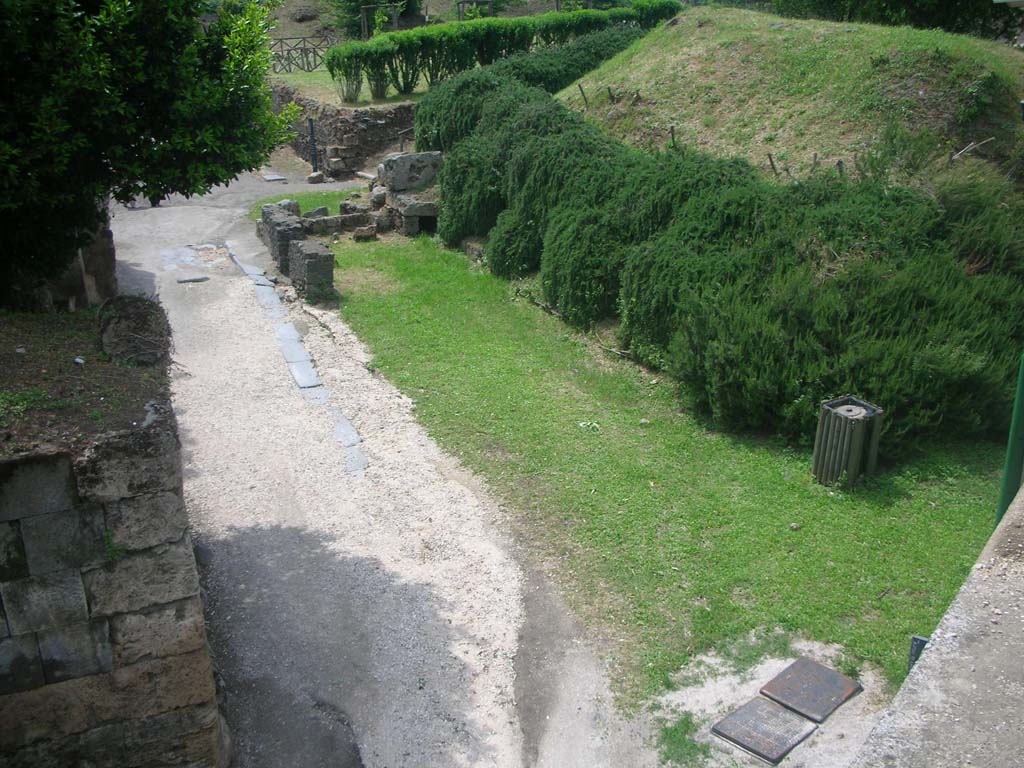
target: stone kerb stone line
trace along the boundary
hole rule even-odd
[[[256,296],[266,318],[273,321],[273,330],[284,361],[293,379],[305,398],[313,404],[328,407],[334,424],[333,439],[343,448],[345,472],[361,478],[369,463],[367,456],[360,447],[362,438],[348,417],[338,408],[329,406],[330,393],[323,383],[295,325],[287,321],[288,313],[275,287],[265,276],[264,270],[239,262],[229,241],[226,247],[231,258],[239,268],[255,285]],[[315,284],[321,289],[333,287],[334,256],[328,247],[319,241],[292,240],[289,270],[292,281],[306,288]],[[268,208],[285,207],[293,218],[299,218],[289,210],[298,210],[298,204],[288,200],[265,206],[258,232],[273,256],[274,235],[270,233],[274,224],[268,222],[278,215]],[[320,215],[315,220],[322,221],[333,217]],[[342,211],[349,204],[343,202]]]

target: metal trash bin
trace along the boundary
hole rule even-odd
[[[812,463],[812,473],[818,482],[827,485],[835,484],[845,477],[845,485],[852,488],[863,474],[872,474],[877,470],[878,449],[883,423],[884,411],[877,406],[851,395],[845,395],[822,403],[815,440]]]

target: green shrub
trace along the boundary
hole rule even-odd
[[[364,73],[370,88],[372,98],[378,100],[385,98],[389,87],[392,83],[392,77],[396,47],[391,37],[386,35],[381,35],[361,44],[363,53],[362,57]]]
[[[422,35],[412,31],[400,32],[390,35],[391,56],[386,60],[386,64],[390,83],[399,94],[407,95],[413,92],[418,84],[423,63],[421,55],[421,45]]]
[[[618,33],[589,43],[557,58],[558,72],[555,58],[526,65],[539,68],[530,82],[547,87],[564,86],[605,58],[621,50],[638,34],[636,30],[649,27],[678,13],[681,7],[676,0],[633,0],[634,6],[605,10],[585,10],[551,13],[519,18],[488,18],[422,27],[411,30],[379,34],[369,41],[353,41],[331,48],[326,57],[327,68],[335,80],[351,78],[355,59],[361,61],[375,99],[384,98],[388,82],[398,93],[407,94],[415,90],[421,76],[431,85],[478,65],[485,66],[518,54],[524,54],[538,45],[563,44],[610,26]],[[355,85],[341,84],[342,95],[355,91]]]
[[[625,258],[626,245],[616,234],[616,227],[610,220],[612,212],[596,208],[578,209],[571,204],[559,208],[550,216],[543,243],[543,259],[541,265],[541,283],[546,300],[554,306],[561,308],[567,321],[575,325],[585,327],[614,314],[618,294],[620,274]]]
[[[342,49],[334,56],[327,58],[326,63],[332,78],[337,84],[343,102],[354,103],[358,101],[364,80],[364,52],[362,46]]]
[[[820,400],[852,391],[887,409],[889,448],[916,435],[970,434],[1005,426],[1019,350],[1024,343],[1024,265],[1019,227],[1024,205],[1008,180],[998,179],[980,164],[957,162],[924,191],[892,182],[929,162],[928,141],[905,137],[901,146],[865,154],[853,179],[822,171],[799,183],[781,184],[765,179],[745,161],[720,159],[689,149],[649,155],[615,142],[531,84],[552,88],[584,61],[629,42],[624,36],[602,48],[593,41],[606,31],[458,76],[427,93],[417,117],[417,142],[449,150],[442,174],[439,234],[449,242],[490,231],[484,257],[493,273],[514,278],[539,270],[545,298],[571,323],[583,327],[618,312],[622,339],[638,359],[671,372],[690,406],[724,427],[773,431],[805,439],[812,433]]]

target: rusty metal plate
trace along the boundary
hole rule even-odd
[[[807,658],[800,658],[762,688],[761,694],[818,723],[822,722],[840,706],[862,690],[860,684],[844,675]]]
[[[770,700],[758,696],[711,727],[713,733],[752,754],[773,764],[777,764],[793,749],[816,730],[817,726],[812,722]]]

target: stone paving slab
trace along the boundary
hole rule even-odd
[[[307,360],[298,362],[289,362],[288,365],[290,371],[299,388],[304,389],[318,387],[323,385],[316,371],[311,362]]]
[[[368,464],[368,459],[361,449],[356,446],[353,446],[346,449],[346,471],[353,475],[361,472],[367,468]]]
[[[308,362],[312,360],[301,341],[285,340],[278,342],[286,363]]]
[[[361,438],[356,429],[349,419],[338,409],[334,409],[335,423],[334,439],[346,448],[354,446],[361,442]]]

